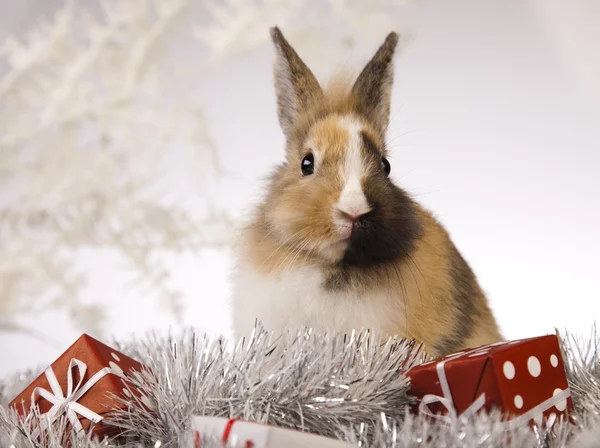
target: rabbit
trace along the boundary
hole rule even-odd
[[[434,216],[390,179],[391,166],[385,142],[390,113],[394,57],[399,37],[396,32],[391,32],[352,84],[338,79],[325,90],[276,26],[269,30],[275,48],[274,77],[278,119],[286,140],[285,159],[271,174],[265,198],[257,206],[248,223],[241,229],[236,247],[232,283],[233,330],[236,338],[248,337],[258,321],[267,330],[279,335],[290,329],[311,328],[316,331],[340,334],[363,329],[375,329],[383,334],[417,341],[430,355],[441,356],[467,348],[503,341],[503,337],[486,297],[469,265],[454,245],[447,231]]]

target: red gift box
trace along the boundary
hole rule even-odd
[[[501,409],[507,428],[536,423],[540,425],[545,420],[550,427],[559,418],[568,418],[573,406],[557,335],[546,336],[493,344],[466,350],[413,367],[405,372],[411,383],[410,394],[418,399],[414,411],[446,420],[470,416],[482,409],[488,410]]]
[[[87,335],[84,334],[67,349],[60,357],[9,404],[22,416],[32,418],[35,407],[40,411],[39,427],[33,433],[34,438],[41,436],[47,425],[65,416],[76,431],[86,431],[90,429],[95,436],[113,435],[117,429],[104,424],[105,417],[116,409],[122,409],[127,405],[117,399],[130,400],[135,394],[140,399],[139,394],[126,383],[126,377],[132,375],[134,371],[142,371],[143,365],[127,356]]]
[[[237,419],[228,419],[220,417],[194,416],[191,421],[191,444],[189,439],[187,444],[196,448],[202,448],[202,436],[215,436],[222,440],[223,445],[250,448],[304,448],[308,447],[315,448],[352,448],[356,446],[347,442],[310,433]]]

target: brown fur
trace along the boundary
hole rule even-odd
[[[372,288],[387,288],[398,291],[404,313],[399,313],[396,326],[382,329],[386,334],[403,336],[423,342],[428,352],[434,355],[442,355],[470,347],[475,347],[503,340],[485,296],[471,273],[466,280],[474,290],[471,299],[473,308],[470,317],[462,316],[456,301],[451,254],[456,250],[446,230],[422,207],[418,212],[424,228],[423,235],[409,261],[398,266],[387,266],[383,269],[365,273],[361,276],[353,276],[350,288],[366,291]],[[288,269],[302,265],[317,266],[325,270],[332,266],[310,252],[297,253],[293,248],[279,244],[268,236],[268,231],[262,223],[264,216],[246,229],[247,245],[253,249],[246,254],[253,265],[266,275],[276,275]],[[457,334],[460,340],[452,344],[445,344],[446,340],[454,341],[453,334]],[[464,332],[467,320],[474,321],[468,332]]]
[[[389,327],[380,329],[391,335],[400,335],[422,341],[431,354],[441,355],[469,347],[496,342],[503,339],[485,297],[472,271],[452,242],[448,233],[435,218],[381,174],[381,157],[387,156],[384,142],[389,116],[392,58],[398,37],[392,32],[351,88],[339,82],[327,91],[322,90],[308,69],[278,31],[271,32],[289,77],[276,80],[280,121],[287,138],[286,161],[272,174],[269,194],[257,210],[256,217],[243,233],[243,257],[258,273],[277,277],[286,271],[304,266],[317,267],[326,278],[322,286],[325,290],[359,292],[386,291],[397,300],[397,317]],[[343,117],[352,117],[361,127],[363,160],[369,161],[360,181],[376,213],[372,222],[366,222],[365,238],[354,258],[347,256],[352,250],[337,240],[332,218],[332,209],[344,184],[338,172],[348,148],[350,136],[347,128],[341,125]],[[316,176],[303,177],[299,169],[303,157],[309,152],[317,154]]]

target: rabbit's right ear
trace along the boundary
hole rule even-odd
[[[274,81],[277,100],[278,115],[281,127],[287,138],[299,115],[312,104],[323,96],[321,88],[314,75],[287,41],[278,27],[274,27],[269,30],[276,49],[276,58],[274,68]]]

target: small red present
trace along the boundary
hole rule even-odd
[[[410,394],[418,399],[414,411],[449,421],[461,417],[467,417],[483,409],[490,411],[494,408],[501,409],[507,428],[536,423],[540,426],[544,420],[549,427],[558,419],[568,419],[573,406],[557,335],[546,336],[493,344],[466,350],[418,365],[404,372],[411,382]]]
[[[127,405],[117,399],[128,400],[139,393],[127,385],[126,377],[132,375],[134,371],[142,372],[143,367],[140,363],[89,336],[84,334],[22,392],[9,404],[22,416],[34,417],[34,411],[36,407],[40,415],[39,424],[33,434],[36,439],[51,425],[61,417],[66,417],[75,431],[86,431],[90,429],[95,436],[113,435],[115,430],[104,423],[105,417],[113,410],[122,408]]]
[[[215,436],[221,440],[223,445],[250,448],[303,448],[307,447],[316,448],[353,448],[355,445],[335,439],[300,431],[236,419],[229,419],[218,417],[194,416],[191,421],[192,444],[194,448],[202,448],[202,436]]]

